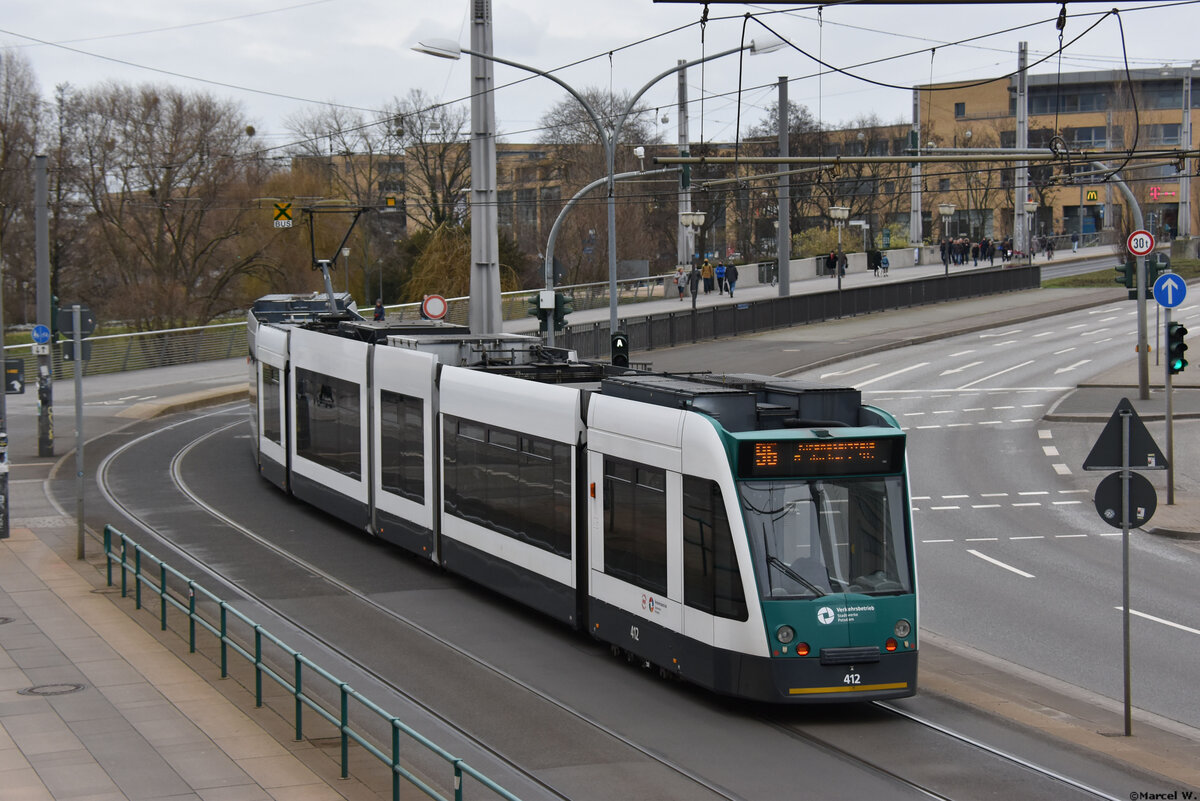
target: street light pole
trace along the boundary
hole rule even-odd
[[[655,76],[632,96],[624,109],[617,115],[611,128],[606,128],[597,112],[579,92],[554,74],[532,66],[468,48],[463,48],[454,40],[432,39],[419,42],[412,50],[443,58],[458,59],[463,53],[526,71],[549,79],[565,90],[581,104],[593,123],[605,149],[608,194],[607,203],[610,316],[610,335],[618,331],[617,296],[616,276],[617,272],[615,218],[615,154],[617,141],[622,127],[642,96],[663,78],[703,63],[747,50],[756,55],[783,48],[787,44],[773,35],[762,39],[752,40],[749,44],[729,49],[693,60],[679,63]]]
[[[850,211],[849,207],[839,206],[831,206],[828,211],[830,216],[834,221],[838,236],[838,248],[837,261],[834,266],[836,277],[837,275],[837,288],[840,293],[842,286],[842,277],[841,260],[843,256],[842,237],[842,229],[848,219]]]
[[[943,240],[946,250],[945,258],[943,259],[944,265],[944,275],[948,277],[948,269],[951,256],[948,228],[950,220],[955,212],[956,206],[950,203],[941,203],[938,205],[939,213],[943,221],[944,231]]]

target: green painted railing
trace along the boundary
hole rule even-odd
[[[240,656],[253,666],[255,706],[263,707],[263,678],[271,679],[293,697],[295,740],[303,740],[304,713],[307,708],[339,731],[341,779],[349,778],[349,747],[352,740],[391,771],[393,801],[399,801],[402,779],[436,801],[451,801],[401,763],[401,746],[406,742],[415,743],[453,768],[453,801],[464,801],[464,775],[475,780],[481,787],[508,801],[520,799],[474,768],[425,737],[310,660],[202,586],[160,560],[110,524],[103,531],[107,586],[114,586],[114,569],[118,567],[121,596],[127,598],[131,580],[136,609],[143,609],[143,587],[158,595],[158,615],[162,631],[167,631],[169,609],[177,610],[187,616],[189,652],[196,653],[197,630],[206,631],[218,639],[221,679],[229,676],[229,655]],[[290,678],[263,660],[264,644],[274,645],[293,670]],[[390,732],[390,742],[378,746],[362,731],[372,723],[385,725]],[[316,679],[336,695],[336,704],[322,700],[317,693],[305,691],[306,680]],[[215,606],[217,613],[207,617],[197,609],[197,597]],[[177,582],[186,593],[171,591],[169,579]],[[244,635],[235,638],[230,627],[240,624]],[[368,719],[356,728],[355,720]],[[148,567],[142,563],[145,558],[153,563]]]

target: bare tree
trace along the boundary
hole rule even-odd
[[[35,268],[33,246],[33,166],[42,119],[34,74],[27,60],[12,51],[0,51],[0,247],[0,259],[4,259],[6,279],[14,280],[18,287],[28,287],[33,281]],[[24,299],[16,293],[5,293],[6,322],[22,321],[22,317],[11,313],[13,309],[24,309]]]
[[[433,229],[445,223],[462,224],[466,200],[463,193],[471,186],[469,146],[466,142],[469,113],[464,106],[439,104],[420,89],[412,89],[404,99],[396,99],[387,109],[392,135],[405,153],[403,183],[407,218],[422,227]]]
[[[110,83],[76,96],[69,105],[73,144],[77,149],[79,169],[75,189],[91,213],[90,226],[94,245],[88,267],[104,273],[115,291],[107,311],[147,329],[202,323],[245,304],[241,283],[271,266],[263,253],[271,231],[250,200],[265,177],[263,162],[249,157],[252,133],[237,106],[203,94],[187,94],[174,89],[145,86],[135,88]]]
[[[608,170],[605,147],[594,119],[575,97],[569,95],[549,109],[538,121],[543,130],[538,141],[548,149],[548,162],[541,171],[547,180],[562,182],[562,198],[570,197],[588,184],[605,177]],[[675,205],[666,199],[676,191],[672,183],[618,182],[614,193],[620,257],[646,258],[660,271],[674,263],[673,244]],[[608,276],[607,197],[599,190],[572,209],[559,232],[555,256],[562,262],[566,281],[573,283],[603,280]],[[658,140],[651,109],[635,104],[625,117],[617,137],[614,164],[614,173],[631,172],[642,168],[633,155],[633,145],[653,146]],[[591,87],[580,92],[607,132],[630,106],[631,95]],[[539,245],[548,234],[553,218],[543,220],[543,229],[532,233]],[[526,238],[520,237],[523,246],[530,247]]]

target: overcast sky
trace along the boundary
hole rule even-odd
[[[790,98],[833,126],[873,113],[886,123],[910,119],[913,84],[992,77],[1014,70],[1018,41],[1029,41],[1032,59],[1056,51],[1055,3],[880,6],[850,4],[818,10],[810,6],[712,4],[706,26],[699,25],[703,5],[641,0],[493,0],[495,54],[552,72],[577,89],[600,87],[631,93],[680,61],[738,46],[748,12],[801,49],[859,77],[897,86],[889,89],[819,69],[807,55],[791,50],[743,58],[739,100],[739,58],[732,55],[689,71],[692,140],[731,140],[740,111],[742,131],[763,118],[780,75],[791,78]],[[469,0],[207,0],[203,3],[162,0],[6,0],[0,22],[0,44],[28,58],[48,100],[60,82],[84,89],[103,81],[166,84],[237,100],[269,145],[287,142],[284,121],[291,114],[329,101],[370,111],[416,87],[441,100],[463,99],[470,89],[470,59],[452,62],[413,52],[410,47],[423,38],[449,38],[470,45]],[[1196,33],[1200,7],[1191,3],[1152,9],[1145,3],[1118,3],[1131,67],[1185,66],[1200,56]],[[539,116],[566,94],[546,78],[530,77],[516,69],[495,65],[499,134],[508,142],[535,142]],[[1112,15],[1067,50],[1061,62],[1064,72],[1121,67],[1122,31]],[[676,80],[669,76],[643,96],[668,122],[660,126],[668,140],[675,139]],[[1064,41],[1071,42],[1115,4],[1071,1]],[[745,24],[747,40],[769,33],[752,19]],[[1057,55],[1034,70],[1051,74],[1059,67]]]

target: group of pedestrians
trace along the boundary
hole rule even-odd
[[[702,285],[704,294],[709,294],[716,287],[719,294],[728,293],[732,298],[739,275],[737,265],[718,261],[715,265],[706,258],[698,267],[694,265],[690,272],[686,274],[683,265],[678,266],[674,278],[680,301],[684,300],[685,290],[690,289],[693,295],[698,294]]]
[[[941,238],[939,247],[941,259],[945,266],[964,265],[978,266],[981,260],[987,262],[989,266],[994,266],[997,255],[1003,263],[1012,257],[1011,240],[996,241],[990,238],[985,238],[979,241],[973,242],[967,237],[957,237],[951,239]]]

